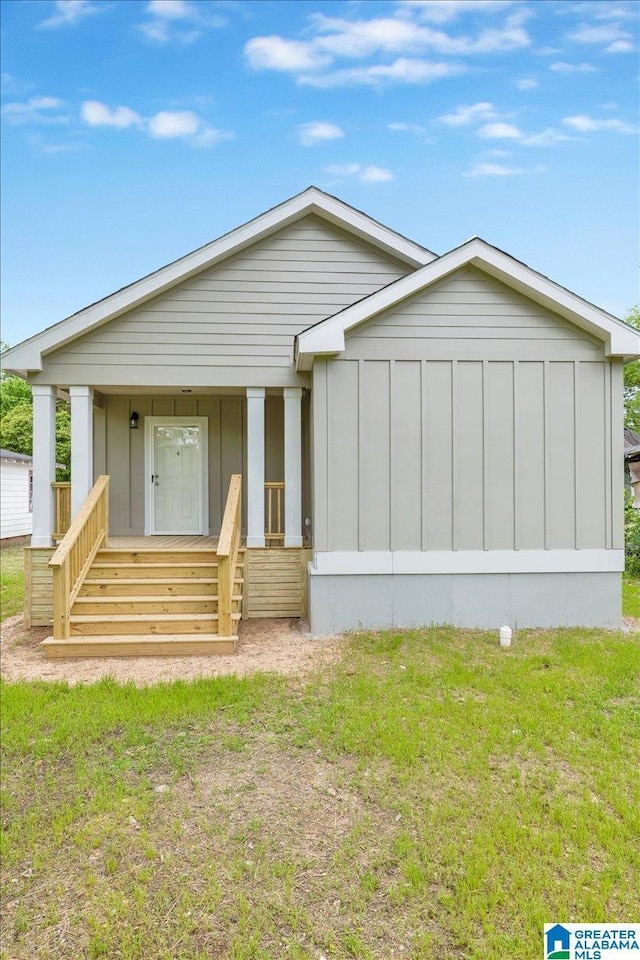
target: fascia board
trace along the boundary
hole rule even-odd
[[[344,334],[354,327],[422,290],[463,266],[473,265],[537,302],[559,314],[605,342],[607,355],[623,357],[627,360],[640,357],[640,332],[604,312],[481,240],[476,238],[356,304],[299,334],[297,340],[298,369],[309,369],[311,365],[307,357],[319,353],[337,353],[344,349]]]
[[[181,282],[308,214],[315,213],[337,226],[346,229],[415,267],[429,262],[436,257],[431,252],[381,225],[338,200],[312,187],[223,236],[60,322],[6,352],[3,356],[4,368],[22,372],[42,370],[42,355],[60,348],[82,335],[159,295]]]

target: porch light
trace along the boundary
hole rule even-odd
[[[132,431],[138,429],[138,425],[139,415],[136,411],[132,411],[129,420],[129,426]]]

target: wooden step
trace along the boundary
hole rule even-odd
[[[174,563],[145,565],[132,563],[116,563],[94,562],[90,570],[91,579],[101,579],[114,578],[127,580],[131,575],[141,578],[179,579],[194,578],[212,578],[217,574],[217,563]]]
[[[166,596],[185,596],[217,593],[218,578],[149,578],[127,577],[126,581],[115,578],[89,578],[84,581],[79,596],[91,596],[97,598],[111,596],[117,596],[121,597],[132,596],[152,595],[157,597]],[[244,579],[239,577],[234,580],[237,589],[244,583]]]
[[[136,550],[100,549],[96,556],[96,562],[110,562],[144,564],[158,563],[216,561],[217,557],[216,551],[211,549],[167,550],[146,549]]]
[[[90,637],[90,639],[73,638],[66,640],[55,640],[50,636],[41,643],[48,659],[96,657],[177,656],[192,656],[233,654],[236,648],[237,636],[222,638],[216,635],[205,636],[184,634],[169,634],[161,636],[131,635],[125,636],[107,634]]]
[[[215,560],[218,556],[215,548],[195,548],[143,548],[135,549],[103,548],[98,551],[97,558],[110,561],[137,563],[148,563],[197,560],[207,558]],[[238,552],[240,559],[244,559],[245,548],[240,548]]]
[[[118,597],[101,597],[83,596],[77,598],[71,612],[72,616],[97,615],[106,617],[115,614],[126,614],[130,615],[147,614],[202,613],[218,613],[218,598],[217,594],[186,596],[151,596],[147,595]],[[242,594],[234,594],[232,600],[236,605],[242,601]]]
[[[178,634],[184,633],[199,634],[217,634],[218,622],[218,615],[214,613],[204,614],[162,614],[161,616],[153,614],[109,614],[105,616],[84,614],[70,616],[70,632],[73,637],[84,636],[107,635]],[[231,619],[238,622],[241,618],[240,613],[232,613]]]

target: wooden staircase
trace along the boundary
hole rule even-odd
[[[241,476],[232,475],[217,548],[113,549],[108,548],[108,476],[100,476],[50,561],[53,572],[53,635],[42,642],[48,658],[77,657],[180,655],[234,653],[237,641],[237,624],[242,614],[244,551],[240,547],[241,511]]]
[[[218,636],[218,558],[215,550],[200,549],[174,550],[139,549],[134,551],[101,548],[97,553],[70,611],[70,637],[63,640],[48,639],[43,643],[48,657],[99,656],[179,655],[230,653],[235,651],[237,636],[223,637]],[[243,587],[244,550],[240,550],[235,569],[231,616],[235,626],[240,619]]]

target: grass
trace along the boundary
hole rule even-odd
[[[628,575],[623,576],[622,595],[622,600],[623,616],[630,617],[640,618],[640,579],[634,578]]]
[[[0,550],[0,621],[12,616],[21,611],[24,603],[24,547],[16,546]]]
[[[5,958],[121,958],[125,960],[284,960],[425,958],[515,960],[539,956],[546,921],[623,921],[639,916],[639,834],[640,646],[633,636],[595,631],[521,632],[510,651],[501,651],[493,634],[445,629],[360,635],[349,641],[343,662],[323,677],[292,681],[268,675],[169,684],[141,689],[105,681],[93,686],[15,683],[2,688],[4,746],[3,839]]]

